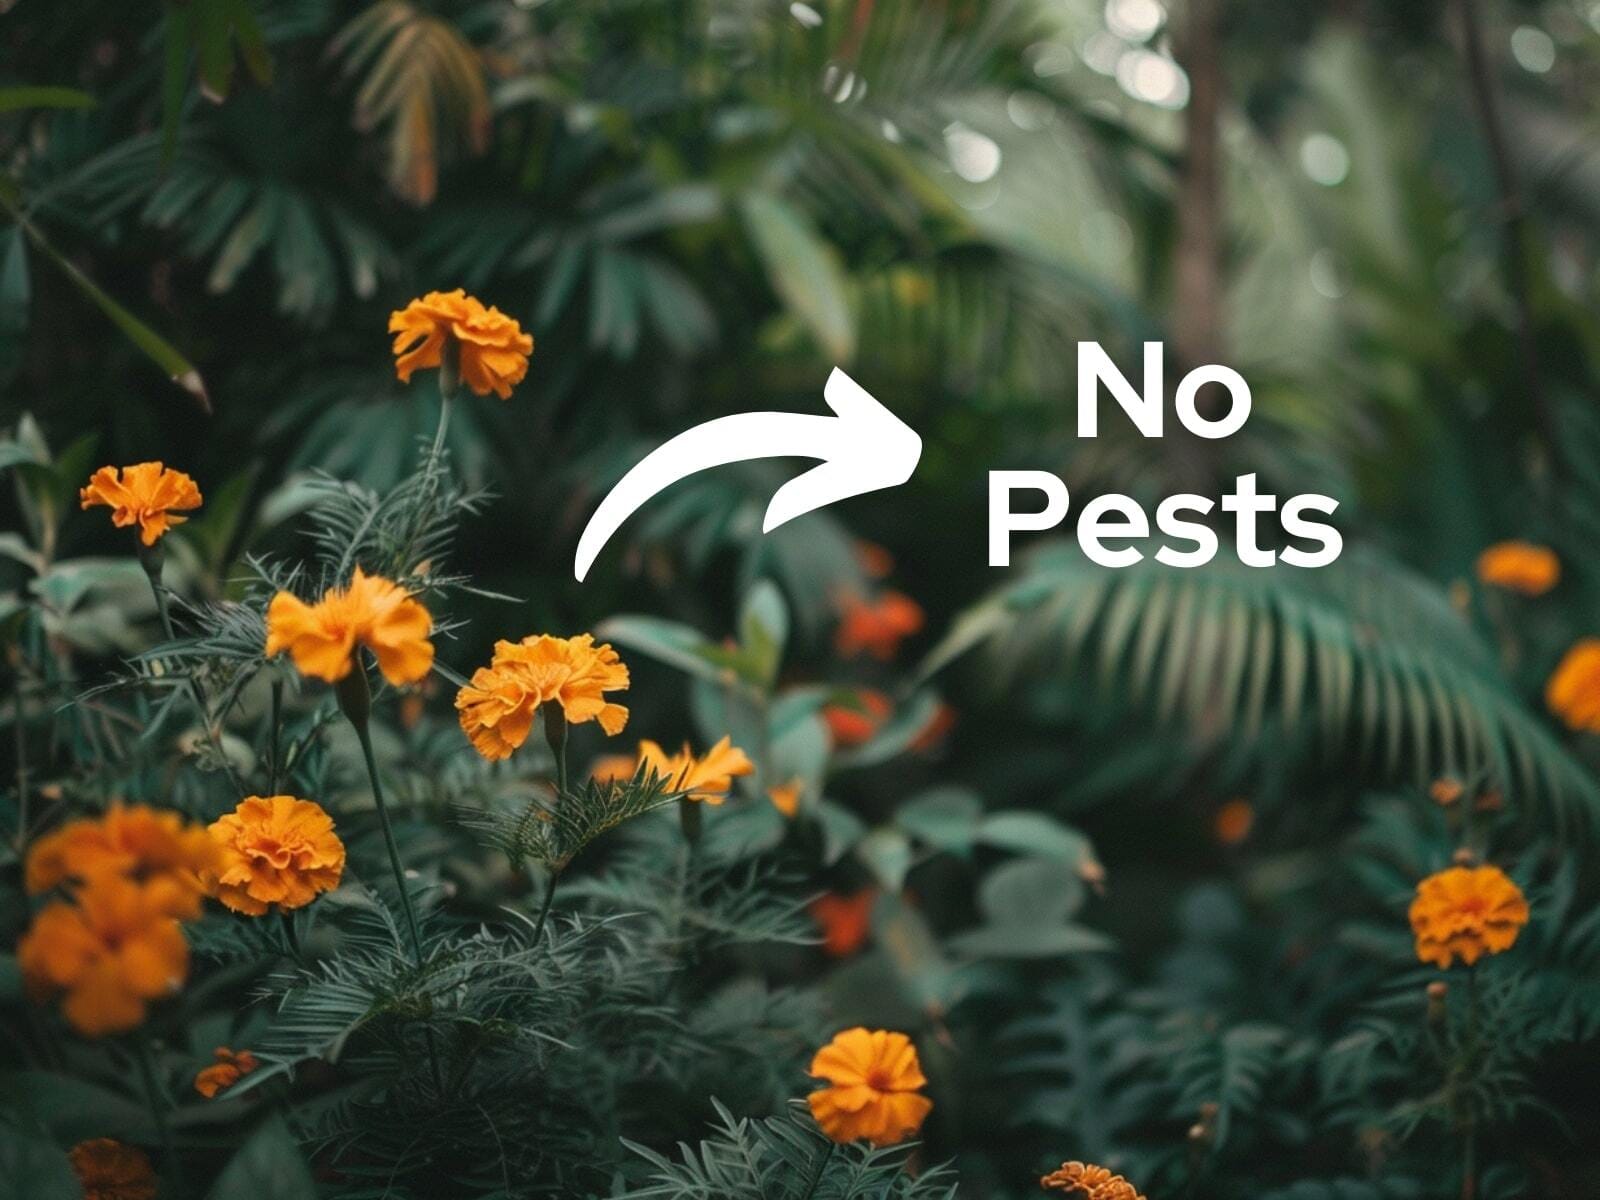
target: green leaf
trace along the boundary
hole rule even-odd
[[[992,813],[983,819],[974,839],[983,844],[1026,854],[1051,858],[1072,867],[1095,859],[1089,842],[1082,834],[1043,814],[1019,810]]]
[[[855,854],[873,873],[885,889],[896,893],[901,890],[912,862],[912,850],[909,840],[903,832],[889,827],[883,827],[874,830],[856,844]]]
[[[94,106],[95,100],[89,93],[75,88],[56,86],[16,86],[0,88],[0,114],[27,108],[82,109]]]
[[[743,658],[748,665],[750,681],[765,691],[769,688],[776,677],[788,636],[789,622],[787,607],[780,589],[771,580],[763,578],[757,581],[746,594],[739,617],[739,639]]]
[[[0,203],[21,226],[34,246],[54,263],[92,303],[96,305],[137,348],[167,373],[171,379],[196,399],[208,413],[210,409],[208,393],[197,369],[160,335],[112,298],[53,246],[40,230],[21,212],[15,195],[0,191]]]
[[[144,1104],[92,1083],[40,1070],[0,1073],[0,1096],[26,1096],[30,1114],[60,1143],[70,1144],[93,1137],[114,1137],[132,1142],[149,1142],[157,1133]]]
[[[303,1153],[280,1116],[273,1114],[254,1134],[223,1170],[209,1194],[211,1200],[316,1200],[317,1190]]]
[[[1041,958],[1110,951],[1115,943],[1101,933],[1077,925],[1033,925],[1009,924],[987,926],[955,935],[946,942],[947,947],[955,953],[978,958]]]
[[[805,216],[786,201],[769,193],[751,190],[742,197],[740,211],[775,292],[794,315],[809,329],[823,351],[837,364],[849,363],[855,352],[855,327],[847,297],[846,281],[833,247],[818,234]]]
[[[1080,909],[1085,897],[1085,886],[1073,869],[1058,860],[1045,858],[1020,858],[1003,863],[987,874],[978,888],[978,907],[987,921],[996,925],[1044,925],[1064,923]]]
[[[630,648],[697,677],[716,683],[723,678],[724,669],[712,661],[717,647],[692,627],[677,622],[644,615],[620,615],[609,618],[596,627],[595,635],[598,640]]]
[[[0,1179],[7,1195],[32,1200],[82,1200],[83,1190],[64,1151],[38,1132],[31,1132],[0,1117]]]
[[[972,791],[956,786],[948,786],[927,790],[900,807],[895,816],[896,824],[934,849],[964,853],[971,848],[976,837],[982,812],[982,802]]]

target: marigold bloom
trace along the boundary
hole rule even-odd
[[[249,1050],[234,1051],[224,1045],[215,1049],[214,1054],[216,1062],[202,1069],[196,1076],[194,1085],[197,1092],[207,1099],[213,1099],[218,1092],[230,1087],[241,1078],[257,1069],[259,1062]]]
[[[169,914],[185,920],[198,917],[204,892],[199,875],[214,864],[217,850],[202,825],[190,824],[177,812],[114,803],[101,818],[73,820],[35,841],[26,859],[25,890],[36,895],[68,882],[81,883],[102,873],[126,876],[152,885],[152,896],[165,896]]]
[[[92,1037],[131,1030],[143,1021],[148,1002],[178,991],[188,974],[189,951],[177,919],[170,914],[170,890],[109,874],[96,875],[78,892],[75,903],[55,902],[39,911],[17,948],[18,963],[30,992],[38,998],[64,992],[63,1014],[80,1033]]]
[[[319,894],[338,886],[345,863],[345,847],[335,832],[333,820],[317,803],[282,794],[269,797],[247,796],[234,810],[209,826],[208,833],[220,849],[220,864],[205,880],[215,896],[231,910],[260,917],[275,904],[281,912],[305,906]]]
[[[1457,780],[1450,777],[1442,777],[1435,780],[1430,784],[1429,791],[1430,798],[1441,807],[1449,807],[1459,802],[1464,793],[1464,786]]]
[[[1421,880],[1409,911],[1418,960],[1448,968],[1457,957],[1470,966],[1486,954],[1495,954],[1510,948],[1529,919],[1529,908],[1520,888],[1499,867],[1484,865],[1475,867],[1455,866]]]
[[[590,769],[590,777],[595,781],[602,784],[629,781],[636,774],[638,763],[637,756],[623,753],[602,755],[593,762]]]
[[[453,343],[457,350],[460,376],[477,395],[497,394],[501,399],[509,399],[512,387],[525,377],[534,345],[532,336],[523,332],[518,322],[494,307],[488,307],[459,288],[449,292],[431,292],[391,314],[388,329],[396,335],[393,346],[398,379],[408,384],[415,369],[440,367],[448,344]]]
[[[1600,638],[1582,638],[1569,649],[1548,680],[1545,695],[1547,707],[1571,729],[1600,734]]]
[[[892,660],[903,639],[920,631],[924,623],[924,612],[915,601],[899,592],[886,591],[871,603],[855,594],[846,594],[841,601],[841,621],[835,635],[835,648],[842,657],[852,657],[866,652],[883,661]]]
[[[1216,812],[1213,821],[1213,831],[1217,841],[1223,845],[1234,846],[1243,842],[1249,835],[1254,825],[1255,815],[1253,807],[1244,799],[1233,799],[1221,805]]]
[[[852,894],[830,893],[815,900],[809,907],[809,911],[823,933],[823,949],[832,957],[848,957],[858,952],[865,943],[870,933],[872,912],[877,896],[876,888],[864,888]]]
[[[358,645],[371,649],[386,680],[397,686],[416,682],[426,676],[433,663],[434,649],[428,638],[433,623],[427,609],[398,585],[380,576],[368,576],[357,566],[348,586],[329,588],[318,603],[308,604],[288,591],[276,594],[267,611],[266,657],[271,657],[288,650],[299,673],[334,684],[349,675]]]
[[[800,800],[804,792],[804,782],[798,777],[781,784],[773,785],[767,789],[767,794],[771,802],[778,811],[787,818],[793,818],[799,810]]]
[[[829,1085],[808,1094],[809,1107],[821,1130],[836,1143],[864,1139],[879,1147],[895,1144],[917,1133],[933,1104],[917,1090],[927,1086],[913,1043],[902,1033],[856,1027],[839,1033],[814,1056],[809,1074],[828,1081]]]
[[[1063,1192],[1082,1200],[1145,1200],[1144,1196],[1122,1176],[1111,1172],[1106,1168],[1077,1161],[1062,1163],[1060,1168],[1040,1179],[1041,1188]]]
[[[853,548],[857,562],[864,574],[875,579],[882,579],[891,574],[894,568],[894,560],[891,552],[881,545],[864,539],[856,539]]]
[[[585,634],[568,639],[539,634],[516,642],[498,641],[489,667],[476,670],[469,685],[460,689],[455,701],[461,727],[481,755],[490,761],[506,758],[528,737],[540,704],[558,703],[567,721],[574,724],[597,720],[607,735],[616,735],[626,726],[628,708],[605,700],[604,692],[628,689],[629,671],[610,644],[595,645],[592,635]]]
[[[670,792],[684,792],[683,799],[717,805],[722,803],[731,787],[733,778],[750,775],[755,767],[741,749],[732,746],[730,737],[725,735],[703,756],[696,758],[687,742],[675,755],[667,755],[657,743],[646,739],[639,744],[639,763],[665,781]]]
[[[83,1200],[155,1200],[157,1180],[151,1161],[142,1150],[108,1138],[100,1138],[77,1143],[68,1154],[69,1162],[83,1189]]]
[[[885,693],[872,689],[859,689],[855,695],[856,705],[832,704],[824,706],[821,714],[828,728],[835,747],[848,747],[864,743],[873,737],[892,712],[892,705]]]
[[[1477,560],[1476,569],[1479,580],[1485,584],[1531,596],[1541,595],[1551,590],[1559,581],[1561,574],[1560,560],[1550,548],[1524,541],[1504,541],[1484,549]]]
[[[154,545],[170,528],[188,519],[174,513],[198,508],[203,500],[194,480],[185,473],[166,468],[159,460],[122,467],[104,466],[94,472],[87,485],[80,489],[81,509],[102,505],[111,506],[113,524],[119,528],[139,524],[141,542],[146,546]]]

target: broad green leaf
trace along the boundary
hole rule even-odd
[[[0,1114],[0,1178],[4,1194],[26,1200],[83,1200],[83,1189],[63,1149],[47,1138],[42,1131],[30,1130]]]
[[[1071,867],[1093,860],[1094,856],[1088,840],[1079,832],[1041,813],[1019,810],[991,813],[980,822],[975,841],[1020,853],[1052,858]]]
[[[1000,864],[985,876],[978,889],[978,906],[987,922],[994,925],[1048,925],[1064,923],[1079,910],[1085,897],[1085,885],[1072,867],[1056,859],[1040,858],[1019,858]]]
[[[972,848],[982,814],[982,803],[975,794],[963,788],[948,785],[919,794],[896,811],[895,822],[899,827],[933,848],[946,851],[964,852]]]
[[[273,1113],[222,1170],[209,1194],[211,1200],[317,1200],[317,1190],[303,1152],[279,1115]]]
[[[882,827],[874,830],[856,844],[855,854],[872,872],[882,886],[888,891],[900,892],[912,863],[912,848],[906,835],[898,829]]]
[[[837,364],[848,364],[855,352],[855,326],[848,302],[845,277],[833,247],[823,239],[804,215],[786,201],[768,192],[752,191],[742,196],[741,211],[747,228],[775,292],[814,336],[822,350]]]
[[[1100,933],[1077,925],[1008,924],[985,926],[958,934],[947,940],[946,945],[953,953],[978,958],[1041,958],[1110,951],[1114,946],[1113,940]]]

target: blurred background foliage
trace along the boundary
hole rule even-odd
[[[1012,1194],[1053,1155],[1113,1159],[1138,1170],[1152,1196],[1394,1197],[1436,1195],[1440,1159],[1407,1156],[1390,1104],[1409,1072],[1405,1006],[1421,994],[1394,899],[1448,857],[1456,832],[1409,791],[1447,774],[1505,794],[1492,826],[1517,839],[1537,913],[1591,909],[1596,751],[1555,729],[1539,695],[1558,653],[1594,628],[1600,565],[1600,412],[1593,401],[1600,210],[1592,99],[1600,79],[1600,9],[1579,0],[1239,0],[416,0],[190,0],[186,3],[11,5],[0,22],[0,377],[15,493],[0,618],[35,610],[75,656],[100,663],[148,645],[152,615],[140,573],[102,522],[67,518],[93,465],[159,458],[198,477],[208,505],[174,540],[173,578],[193,597],[240,597],[247,555],[293,551],[324,472],[384,493],[404,480],[439,418],[435,391],[394,383],[382,330],[388,312],[424,290],[463,286],[519,319],[538,341],[529,377],[510,400],[457,405],[448,449],[467,485],[489,493],[451,553],[480,591],[456,595],[442,661],[466,673],[507,630],[594,628],[643,655],[630,701],[651,736],[718,736],[741,718],[715,705],[721,637],[778,628],[779,658],[747,661],[764,738],[783,689],[881,688],[902,717],[854,760],[801,744],[788,762],[825,792],[826,879],[882,888],[873,923],[887,946],[839,972],[835,1010],[953,1037],[932,1140],[982,1196]],[[1056,470],[1080,504],[1107,489],[1146,501],[1258,472],[1263,491],[1335,495],[1348,550],[1326,571],[1101,572],[1053,542],[1003,576],[984,566],[985,472],[1014,466]],[[567,569],[579,529],[601,494],[647,449],[699,420],[758,407],[818,412],[822,380],[839,364],[922,434],[926,452],[910,484],[760,533],[760,512],[793,463],[746,463],[685,480],[631,521],[580,589]],[[1169,374],[1221,360],[1251,381],[1255,416],[1227,443],[1140,439],[1118,419],[1094,442],[1074,437],[1075,342],[1094,339],[1132,372],[1146,340],[1166,343]],[[839,596],[873,588],[857,540],[889,548],[895,584],[928,612],[898,670],[830,661]],[[1587,926],[1562,943],[1552,923],[1504,1003],[1537,1009],[1539,1046],[1590,1036],[1600,1013]],[[1537,1109],[1510,1106],[1494,1195],[1593,1196],[1600,1168]],[[1476,588],[1470,566],[1485,544],[1515,535],[1557,548],[1562,585],[1536,604]],[[1587,1049],[1529,1082],[1585,1146],[1597,1125]],[[1016,952],[1034,868],[1054,859],[1110,872],[1044,904],[1061,923]],[[936,754],[903,758],[939,694],[957,718]],[[1217,819],[1241,798],[1251,820],[1236,838]],[[448,755],[413,744],[424,777]],[[946,954],[990,964],[956,973]]]

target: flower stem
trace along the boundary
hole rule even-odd
[[[835,1149],[835,1143],[830,1139],[818,1163],[801,1200],[811,1200],[822,1180]]]
[[[165,1160],[179,1191],[184,1191],[182,1163],[176,1151],[167,1117],[165,1103],[157,1087],[149,1040],[142,1035],[136,1039],[134,1056],[148,1106],[162,1147]]]
[[[348,675],[335,685],[335,692],[342,710],[356,732],[362,751],[384,840],[410,937],[415,963],[420,972],[425,960],[420,928],[408,887],[398,845],[384,796],[369,729],[370,722],[371,696],[364,665],[357,659]],[[424,1025],[435,1088],[443,1096],[443,1077],[432,1029]]]
[[[283,684],[282,679],[275,679],[271,688],[269,793],[276,795],[278,791],[281,768],[281,723]]]
[[[543,901],[537,918],[533,937],[533,941],[537,944],[542,934],[552,907],[555,892],[560,873],[554,867],[550,867]]]
[[[177,642],[177,635],[170,614],[166,590],[162,580],[165,552],[158,542],[150,547],[139,543],[138,557],[149,582],[156,602],[160,622],[168,642]],[[185,675],[185,679],[192,698],[198,708],[203,730],[230,785],[242,799],[247,794],[247,789],[228,759],[218,731],[211,723],[209,706],[203,687],[194,675]]]

